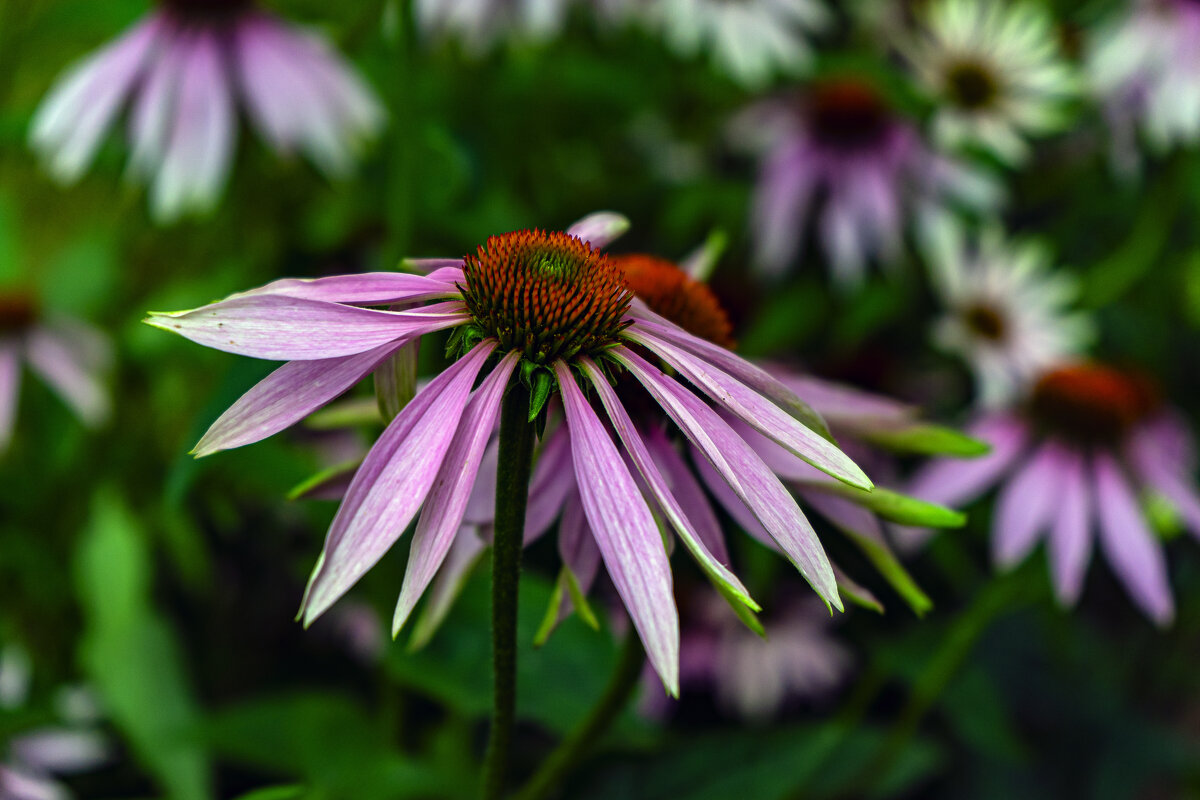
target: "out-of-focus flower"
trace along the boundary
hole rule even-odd
[[[163,4],[121,37],[68,70],[50,91],[33,120],[29,139],[56,178],[69,184],[85,173],[106,134],[126,104],[130,107],[129,142],[132,149],[128,172],[134,180],[149,183],[152,212],[162,222],[189,213],[207,211],[216,203],[230,171],[238,129],[236,106],[239,99],[259,133],[281,154],[303,151],[326,175],[346,175],[363,140],[376,134],[384,122],[384,112],[368,87],[319,36],[301,31],[258,9],[252,0],[163,0]]]
[[[629,14],[661,32],[669,46],[684,56],[691,57],[702,51],[708,51],[717,69],[747,87],[760,88],[778,74],[793,76],[804,73],[812,65],[813,55],[808,40],[811,35],[826,30],[833,18],[819,0],[650,0],[626,0],[624,6]]]
[[[1200,537],[1200,500],[1194,484],[1195,455],[1192,435],[1172,410],[1163,406],[1145,380],[1133,374],[1098,364],[1076,364],[1047,371],[1034,386],[1026,403],[984,415],[969,429],[973,435],[994,445],[991,454],[971,462],[933,462],[915,476],[910,491],[933,502],[963,504],[1002,482],[993,523],[993,556],[998,567],[1010,567],[1025,558],[1043,534],[1048,534],[1048,554],[1056,594],[1063,605],[1073,604],[1079,597],[1092,547],[1092,531],[1098,531],[1100,549],[1138,607],[1155,622],[1166,625],[1173,618],[1173,604],[1163,552],[1138,503],[1138,490],[1167,501],[1187,529]]]
[[[416,0],[414,10],[418,26],[425,36],[437,38],[451,36],[461,39],[468,49],[478,52],[492,46],[499,38],[518,37],[537,42],[551,39],[561,32],[571,0]]]
[[[982,211],[998,205],[1002,190],[984,174],[929,151],[912,123],[896,114],[882,95],[869,83],[856,79],[841,79],[819,83],[809,91],[757,104],[735,121],[733,136],[761,156],[751,220],[756,265],[771,276],[781,274],[794,260],[810,223],[832,268],[834,278],[843,285],[859,284],[869,258],[891,263],[900,253],[905,229],[914,216],[941,213],[951,203]]]
[[[1092,39],[1087,61],[1088,73],[1093,89],[1104,105],[1116,138],[1118,163],[1126,166],[1136,163],[1135,127],[1140,124],[1151,144],[1161,150],[1177,143],[1193,143],[1200,138],[1200,5],[1192,0],[1137,0],[1130,11],[1113,24],[1099,28]]]
[[[86,426],[98,426],[108,418],[111,404],[102,379],[111,364],[111,349],[104,336],[83,322],[43,312],[36,300],[26,293],[0,293],[0,452],[7,446],[13,432],[20,389],[21,368],[24,363],[59,395]]]
[[[819,539],[784,486],[701,395],[644,358],[648,355],[670,366],[711,400],[813,465],[864,492],[872,483],[848,457],[807,424],[804,404],[769,376],[730,352],[681,329],[632,300],[620,267],[595,246],[628,226],[624,218],[598,214],[563,234],[527,230],[491,237],[469,257],[442,260],[428,276],[382,273],[280,281],[195,310],[152,314],[149,323],[219,350],[287,363],[248,392],[215,423],[196,448],[201,455],[258,441],[292,424],[343,393],[397,351],[424,334],[453,329],[452,349],[464,353],[403,408],[379,438],[358,470],[335,517],[301,608],[306,624],[323,613],[384,555],[421,511],[393,626],[402,626],[450,550],[462,523],[509,379],[518,374],[544,402],[556,384],[570,437],[570,461],[588,528],[655,669],[673,694],[678,686],[678,621],[664,540],[627,460],[701,567],[736,601],[757,610],[740,581],[711,553],[610,383],[607,370],[617,370],[643,386],[642,400],[663,409],[755,515],[826,603],[842,608],[833,571]],[[577,384],[577,374],[600,399],[619,445]],[[409,310],[387,311],[369,308],[399,303]]]
[[[851,652],[830,633],[832,619],[820,603],[794,600],[779,607],[765,624],[766,639],[745,627],[727,605],[709,595],[699,600],[691,614],[685,613],[680,652],[681,686],[685,689],[712,689],[721,708],[756,723],[771,719],[793,700],[819,701],[827,697],[845,680],[854,662]],[[669,702],[661,692],[646,692],[642,710],[653,716],[663,716],[669,709]]]
[[[7,741],[7,751],[0,754],[0,797],[4,800],[69,800],[73,794],[54,777],[87,772],[107,762],[112,755],[108,739],[94,727],[100,718],[95,703],[81,700],[86,691],[75,687],[65,687],[62,692],[64,702],[59,703],[65,725],[46,727],[20,733]],[[24,650],[13,644],[0,651],[0,684],[10,689],[10,698],[19,698],[22,703],[27,696],[31,674],[28,657]]]
[[[1034,241],[1006,241],[998,228],[989,228],[970,246],[959,226],[945,220],[926,228],[926,255],[930,262],[934,286],[948,312],[935,324],[934,339],[939,346],[962,357],[975,375],[978,399],[984,406],[997,407],[1024,393],[1043,370],[1080,354],[1093,337],[1093,327],[1087,314],[1067,311],[1079,287],[1070,276],[1051,270],[1052,258],[1044,246]]]
[[[934,0],[921,16],[921,27],[913,38],[901,40],[900,46],[916,77],[940,105],[934,120],[934,137],[943,147],[956,148],[969,144],[982,147],[1009,164],[1019,164],[1030,152],[1025,136],[1046,134],[1062,127],[1066,120],[1064,104],[1078,92],[1078,80],[1061,54],[1053,20],[1045,9],[1027,0]]]

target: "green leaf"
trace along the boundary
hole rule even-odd
[[[331,482],[344,477],[357,471],[362,462],[361,460],[355,460],[326,468],[313,475],[291,488],[287,494],[287,499],[292,500],[301,499],[318,489]]]
[[[861,432],[861,438],[881,448],[895,452],[922,455],[940,455],[972,458],[987,454],[991,449],[990,445],[953,429],[932,424],[917,423],[903,427],[891,429],[879,428]]]
[[[883,518],[899,524],[921,527],[946,528],[955,528],[963,526],[967,520],[965,514],[943,506],[919,500],[891,490],[877,486],[870,491],[857,488],[838,482],[820,480],[796,481],[799,486],[839,496],[873,512]]]
[[[534,374],[531,388],[528,421],[533,421],[537,419],[555,387],[555,379],[547,370],[539,369]]]

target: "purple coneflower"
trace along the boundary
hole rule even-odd
[[[1088,70],[1093,90],[1100,96],[1118,139],[1118,154],[1126,164],[1136,161],[1135,127],[1140,124],[1152,145],[1161,150],[1177,142],[1192,143],[1200,138],[1200,5],[1192,0],[1137,0],[1130,11],[1115,24],[1098,29],[1088,59]]]
[[[641,401],[659,406],[750,509],[819,595],[831,606],[842,608],[832,568],[817,536],[782,483],[710,405],[710,400],[818,468],[860,490],[872,488],[868,478],[838,448],[806,424],[816,419],[800,401],[762,370],[633,302],[619,265],[597,248],[596,218],[564,234],[527,230],[491,237],[467,258],[441,260],[428,275],[381,273],[279,281],[195,310],[152,314],[147,322],[213,348],[253,357],[288,362],[248,392],[212,426],[196,448],[199,455],[255,442],[287,427],[343,393],[397,351],[425,334],[451,330],[451,348],[462,355],[411,400],[388,425],[358,470],[336,515],[300,610],[306,624],[322,614],[383,556],[416,518],[417,522],[396,618],[406,618],[450,550],[465,514],[488,441],[511,397],[527,395],[535,417],[557,388],[570,438],[570,461],[588,528],[655,669],[673,694],[678,688],[678,621],[666,548],[639,480],[701,566],[732,596],[757,610],[742,584],[711,552],[685,502],[674,493],[608,376],[615,373],[642,386]],[[599,398],[607,424],[588,400],[580,383]],[[501,425],[501,477],[515,468],[504,462],[505,430]],[[669,366],[692,385],[668,375],[648,357]],[[372,309],[401,303],[409,307],[398,311]]]
[[[20,389],[21,368],[24,363],[61,397],[84,424],[92,427],[102,424],[110,414],[110,402],[102,380],[112,360],[108,342],[99,332],[79,321],[52,314],[44,314],[36,300],[24,293],[0,293],[0,452],[5,449],[12,436]]]
[[[818,702],[826,698],[845,680],[854,660],[849,650],[830,634],[831,619],[819,602],[794,599],[778,608],[764,624],[768,636],[764,638],[746,628],[724,603],[707,596],[685,613],[680,655],[682,688],[712,691],[719,706],[749,721],[763,722],[777,715],[790,702],[797,700]],[[644,694],[643,712],[659,718],[669,712],[669,701],[662,693],[651,691]],[[646,681],[657,683],[649,674]]]
[[[162,0],[160,6],[118,39],[71,68],[53,88],[35,115],[30,134],[31,145],[45,158],[54,177],[70,183],[82,176],[123,107],[129,105],[130,176],[151,183],[150,199],[154,217],[167,222],[187,213],[207,211],[215,204],[229,173],[238,129],[236,105],[240,98],[253,125],[279,153],[305,152],[325,173],[336,177],[349,171],[361,141],[377,133],[385,117],[371,90],[344,63],[323,38],[295,29],[257,8],[253,0]]]
[[[1057,597],[1065,606],[1075,603],[1081,591],[1092,546],[1092,530],[1098,531],[1101,550],[1136,604],[1155,622],[1166,625],[1173,618],[1173,603],[1162,549],[1138,503],[1138,492],[1154,494],[1169,503],[1185,527],[1200,537],[1200,499],[1194,486],[1195,456],[1191,434],[1175,414],[1160,403],[1145,381],[1130,373],[1098,364],[1063,366],[1043,374],[1021,407],[985,414],[970,429],[973,435],[994,445],[991,454],[967,463],[934,462],[915,476],[912,493],[935,502],[962,504],[980,495],[991,486],[1002,482],[993,523],[993,557],[998,566],[1009,567],[1026,558],[1042,534],[1048,534],[1048,556]]]
[[[1045,246],[1035,241],[1006,241],[998,229],[990,228],[969,245],[959,226],[945,221],[929,228],[927,252],[935,288],[947,310],[934,328],[934,339],[938,346],[963,358],[975,376],[978,397],[983,406],[1002,406],[1024,392],[1044,370],[1080,355],[1093,336],[1091,321],[1085,314],[1067,310],[1079,291],[1074,279],[1051,269],[1052,258]]]
[[[822,82],[807,92],[753,106],[735,125],[735,135],[762,154],[751,222],[757,266],[773,276],[785,271],[799,251],[811,216],[817,238],[838,282],[846,286],[860,283],[868,259],[891,263],[899,255],[906,227],[917,214],[935,214],[954,202],[982,210],[998,204],[1000,191],[987,177],[929,151],[913,124],[893,111],[882,95],[868,83],[853,78]]]

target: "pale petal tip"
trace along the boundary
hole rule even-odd
[[[596,248],[602,248],[621,236],[628,231],[631,226],[630,220],[623,215],[616,212],[606,211],[591,213],[568,227],[567,233],[577,237]]]

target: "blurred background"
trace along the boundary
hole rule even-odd
[[[292,620],[336,503],[288,496],[318,471],[361,453],[379,429],[300,425],[263,443],[196,461],[187,453],[215,418],[273,366],[207,350],[139,323],[146,311],[191,308],[276,278],[395,269],[403,256],[463,256],[491,234],[529,227],[560,229],[595,209],[618,210],[633,224],[612,249],[682,259],[707,240],[725,243],[709,283],[730,315],[742,355],[781,361],[919,406],[931,421],[966,426],[981,403],[974,364],[935,335],[948,303],[931,274],[926,211],[942,210],[958,229],[1038,242],[1056,274],[1073,283],[1069,312],[1086,315],[1093,335],[1080,352],[1145,374],[1191,427],[1200,408],[1200,14],[1196,2],[1032,2],[1049,39],[959,3],[730,0],[531,3],[263,0],[262,12],[320,37],[376,104],[379,121],[360,124],[346,168],[272,139],[246,99],[232,101],[230,161],[186,209],[156,195],[154,170],[130,155],[150,77],[138,77],[102,126],[105,77],[54,122],[44,106],[69,71],[150,14],[179,14],[184,37],[247,11],[238,1],[0,0],[0,345],[26,334],[33,318],[87,323],[109,358],[84,359],[102,399],[22,366],[10,442],[0,458],[0,797],[10,798],[472,798],[490,702],[487,569],[474,569],[441,630],[419,651],[386,633],[407,553],[395,549],[333,611],[307,631]],[[815,673],[786,678],[804,656],[748,651],[738,687],[699,681],[668,705],[652,681],[560,792],[566,798],[868,797],[1200,798],[1200,547],[1162,498],[1145,497],[1145,514],[1164,549],[1175,609],[1169,626],[1148,621],[1098,554],[1075,606],[1057,603],[1043,548],[1007,571],[991,563],[994,494],[983,493],[964,526],[905,549],[905,564],[934,606],[920,619],[858,553],[831,537],[829,548],[883,604],[808,625],[800,653],[823,652]],[[526,775],[587,712],[617,659],[619,622],[567,619],[542,648],[532,647],[557,571],[552,541],[527,551],[522,587],[518,775]],[[810,177],[811,198],[772,210],[762,186],[786,167],[771,151],[804,124],[815,142],[869,149],[884,125],[902,126],[923,159],[889,174],[900,234],[875,247],[859,225],[861,258],[820,224],[845,179],[817,155],[793,168]],[[764,605],[767,631],[805,589],[784,561],[745,536],[731,538],[737,571]],[[99,126],[94,153],[72,172],[44,128]],[[672,561],[684,620],[705,618],[703,576],[678,555]],[[968,84],[939,82],[936,19],[952,51],[980,69]],[[764,256],[766,214],[780,214],[797,241]],[[1026,77],[1031,88],[981,122],[970,115]],[[933,185],[948,163],[975,182],[957,196]],[[890,465],[907,477],[925,461],[909,454]],[[424,373],[443,363],[439,348],[425,348]],[[872,96],[824,96],[848,84]]]

